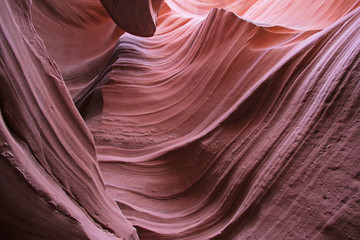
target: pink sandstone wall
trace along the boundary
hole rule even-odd
[[[164,0],[111,1],[107,0],[1,0],[0,19],[0,239],[222,239],[312,239],[317,240],[360,239],[360,1],[352,0]]]

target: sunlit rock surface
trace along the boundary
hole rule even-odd
[[[184,0],[119,1],[97,0],[4,0],[0,9],[0,104],[1,109],[0,134],[0,239],[342,239],[360,240],[360,1],[350,0],[250,0],[246,1]]]

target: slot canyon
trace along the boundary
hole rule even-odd
[[[0,19],[0,240],[144,240],[177,239],[258,240],[360,240],[360,0],[63,0],[1,0]]]

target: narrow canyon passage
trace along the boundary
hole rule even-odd
[[[71,0],[63,2],[52,0],[5,0],[0,13],[1,27],[0,32],[1,122],[0,129],[1,163],[0,194],[0,238],[7,239],[354,239],[360,239],[360,167],[360,1],[350,0],[304,1],[232,0],[157,0],[145,1]]]

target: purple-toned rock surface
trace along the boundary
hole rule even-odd
[[[152,239],[316,239],[360,239],[360,1],[350,0],[249,0],[245,1],[181,0],[115,1],[101,0],[4,0],[0,9],[0,157],[0,239]]]

